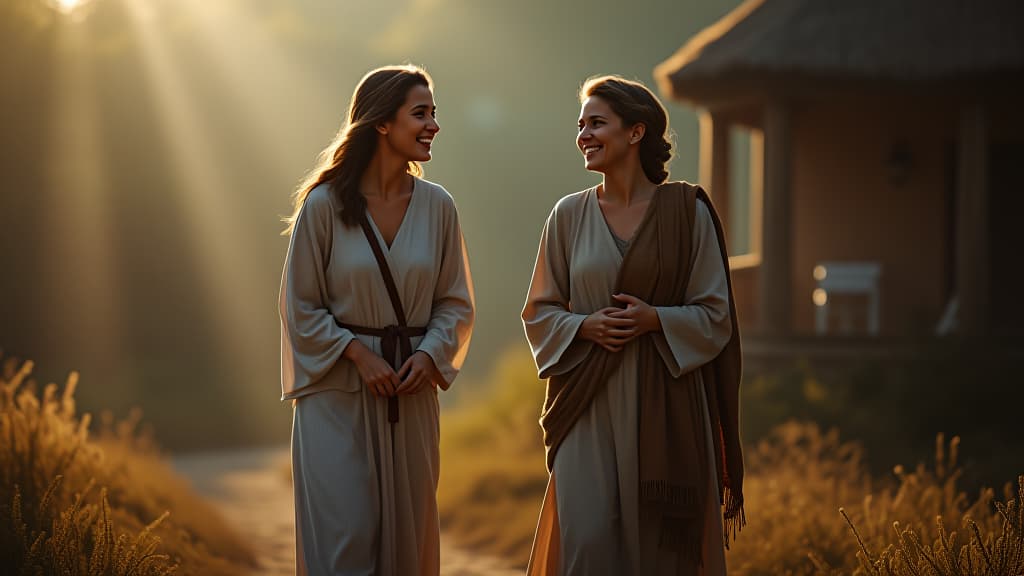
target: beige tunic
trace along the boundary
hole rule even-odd
[[[530,574],[590,575],[613,574],[650,574],[656,558],[658,573],[673,573],[673,560],[656,550],[656,536],[640,534],[637,447],[638,438],[637,349],[634,342],[622,349],[622,363],[558,449],[540,516],[530,564]],[[599,206],[595,188],[567,196],[556,205],[544,226],[532,282],[522,317],[541,379],[567,372],[580,363],[593,343],[575,337],[586,315],[613,304],[611,297],[622,258]],[[715,358],[731,336],[727,280],[711,216],[706,206],[698,201],[693,233],[693,267],[685,301],[678,306],[656,308],[664,332],[655,336],[659,352],[674,378]],[[724,555],[714,462],[709,462],[709,502],[705,524],[707,535],[703,562],[705,574],[725,574]],[[714,454],[708,426],[709,454]]]
[[[392,426],[386,420],[386,400],[372,395],[362,382],[354,364],[340,355],[354,337],[380,355],[380,338],[354,334],[337,323],[381,328],[397,322],[381,273],[361,228],[343,226],[333,197],[324,185],[309,193],[296,222],[285,264],[280,295],[282,334],[282,398],[295,400],[292,448],[297,533],[296,574],[438,575],[439,569],[438,521],[435,496],[439,472],[438,393],[431,388],[413,396],[400,396],[400,421]],[[453,199],[441,186],[417,178],[406,214],[389,249],[373,225],[391,270],[410,326],[427,326],[427,334],[413,339],[413,348],[428,353],[446,381],[444,388],[451,384],[464,360],[472,329],[474,309],[468,261]]]

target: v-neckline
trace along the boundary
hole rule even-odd
[[[603,223],[608,237],[616,247],[618,253],[618,245],[616,241],[619,240],[626,243],[626,250],[620,254],[624,258],[626,253],[628,253],[632,247],[635,239],[650,218],[652,213],[656,195],[659,194],[663,185],[658,185],[651,197],[642,217],[640,222],[629,239],[622,239],[618,237],[612,229],[603,211],[600,206],[600,200],[598,196],[598,186],[592,187],[595,206],[594,207]]]
[[[409,202],[402,216],[402,219],[390,244],[385,241],[382,233],[373,218],[368,207],[366,209],[366,216],[377,237],[386,253],[390,254],[393,248],[397,243],[403,232],[410,212],[417,196],[418,178],[412,175],[413,181],[413,186]]]

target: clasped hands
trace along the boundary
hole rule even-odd
[[[638,298],[627,294],[613,294],[612,298],[625,304],[626,308],[610,307],[601,309],[587,316],[578,332],[579,337],[593,342],[611,352],[619,352],[628,342],[645,333],[661,331],[661,324],[656,309]]]
[[[436,367],[431,357],[423,351],[416,351],[404,362],[397,372],[380,356],[357,340],[352,340],[343,352],[343,356],[355,364],[363,382],[374,395],[384,397],[416,394],[430,386],[436,388],[442,377]]]

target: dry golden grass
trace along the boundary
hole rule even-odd
[[[814,424],[788,423],[783,425],[747,453],[750,471],[745,484],[749,525],[728,555],[730,571],[740,574],[915,574],[1014,575],[1024,573],[1019,495],[1006,488],[1006,504],[994,502],[992,489],[985,489],[973,500],[956,486],[962,472],[957,466],[958,438],[953,438],[947,446],[939,435],[933,468],[920,463],[912,473],[898,466],[893,480],[879,482],[868,477],[858,444],[840,442],[836,430],[823,435]],[[971,549],[972,538],[986,543],[988,554],[1010,558],[993,572],[976,560],[985,554],[973,544],[972,567],[962,560],[960,569],[933,569],[926,556],[931,556],[937,567]],[[954,535],[945,531],[950,525],[964,528]],[[924,547],[921,542],[936,542],[942,536],[942,543]],[[915,566],[912,571],[907,565],[907,559]]]
[[[192,492],[186,481],[177,476],[146,436],[136,433],[137,415],[125,422],[107,424],[96,440],[89,438],[90,415],[76,415],[74,395],[78,375],[71,374],[62,392],[52,383],[39,392],[36,383],[29,379],[33,364],[7,358],[0,374],[0,566],[14,574],[59,574],[63,575],[142,576],[173,574],[212,576],[245,574],[255,566],[254,556],[208,505]]]
[[[815,425],[788,423],[774,430],[768,438],[745,451],[747,469],[744,485],[748,524],[730,550],[727,559],[731,572],[754,575],[815,573],[815,568],[809,557],[824,565],[843,565],[847,558],[854,558],[857,545],[838,512],[840,506],[851,507],[873,491],[873,482],[864,470],[861,451],[857,445],[840,442],[836,431],[822,435]]]
[[[814,424],[790,422],[774,429],[765,439],[747,449],[746,501],[749,523],[727,554],[730,575],[876,574],[881,575],[1024,575],[1024,537],[1022,533],[1021,490],[1006,489],[1005,503],[993,503],[994,492],[988,488],[972,499],[957,487],[961,472],[957,465],[958,438],[947,445],[938,437],[934,466],[919,465],[911,472],[899,467],[892,478],[872,479],[859,444],[841,441],[837,430],[824,433]],[[462,544],[504,556],[516,565],[525,566],[547,478],[537,418],[543,398],[543,384],[536,379],[531,359],[525,353],[506,355],[493,376],[492,397],[468,398],[442,418],[442,480],[439,495],[442,523]],[[861,540],[850,529],[855,526]]]
[[[497,363],[489,396],[463,398],[459,407],[446,412],[442,418],[441,451],[442,464],[438,500],[442,526],[456,537],[461,545],[508,559],[517,565],[525,567],[547,479],[538,416],[544,393],[543,383],[537,380],[532,361],[527,353],[509,353]]]
[[[913,474],[901,475],[900,489],[893,497],[894,502],[908,502],[925,510],[939,510],[933,523],[892,523],[887,544],[876,557],[862,538],[861,532],[844,510],[840,510],[857,536],[861,548],[857,555],[859,565],[855,575],[903,576],[919,575],[984,576],[1024,575],[1024,475],[1018,477],[1015,492],[1009,484],[1004,487],[1005,502],[994,501],[991,489],[985,489],[977,500],[968,504],[965,494],[956,490],[955,485],[959,470],[944,475],[942,465],[942,446],[940,437],[937,473],[933,474],[921,467]],[[956,451],[955,437],[950,449]],[[883,522],[875,518],[876,528]],[[955,466],[955,456],[950,463]]]

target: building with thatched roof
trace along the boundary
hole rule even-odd
[[[654,71],[663,94],[700,110],[700,178],[725,216],[730,242],[739,231],[751,238],[731,260],[741,322],[761,342],[875,341],[927,332],[1017,336],[1024,327],[1024,311],[1016,301],[1024,292],[1018,269],[1024,261],[1018,223],[1024,216],[1024,186],[1016,171],[1024,166],[1024,3],[1013,0],[750,0],[693,38]],[[749,182],[735,181],[735,134],[749,137]]]

